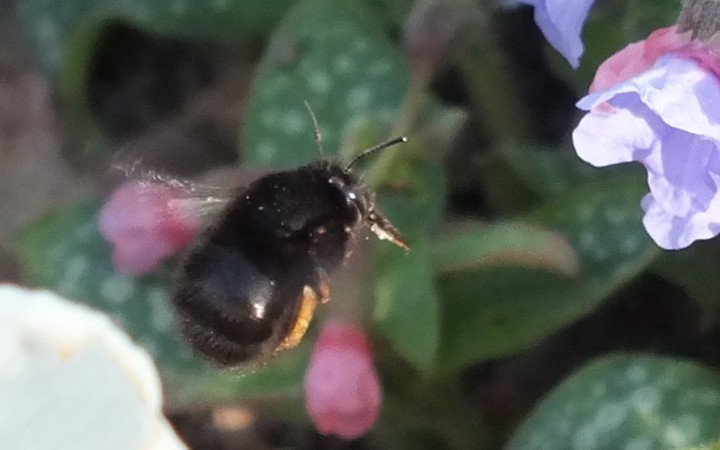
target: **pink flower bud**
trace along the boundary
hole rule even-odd
[[[321,434],[333,434],[348,440],[358,438],[367,432],[377,420],[381,404],[381,386],[372,360],[369,342],[363,330],[356,325],[339,321],[333,321],[325,323],[314,346],[304,382],[306,409]]]
[[[99,228],[102,235],[113,244],[113,264],[118,271],[129,274],[136,275],[150,272],[166,258],[186,246],[198,232],[200,225],[199,215],[190,202],[183,202],[183,191],[179,188],[160,183],[144,181],[131,181],[119,187],[103,207],[99,215]]]

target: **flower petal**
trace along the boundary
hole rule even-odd
[[[666,127],[660,146],[657,150],[652,152],[642,161],[648,171],[648,183],[655,199],[666,212],[680,216],[685,216],[696,211],[704,211],[708,209],[712,201],[718,201],[718,186],[708,170],[711,160],[719,151],[717,143],[677,129]]]
[[[586,115],[580,122],[574,131],[572,137],[577,154],[580,158],[597,167],[601,167],[636,160],[638,149],[648,150],[654,146],[656,139],[655,134],[647,121],[627,109],[613,108],[607,111],[594,111]]]
[[[609,102],[613,105],[612,99],[623,93],[635,93],[640,95],[644,104],[671,126],[701,135],[708,135],[720,141],[720,110],[716,107],[720,101],[720,86],[717,79],[710,73],[704,70],[695,61],[674,57],[662,57],[651,69],[625,81],[617,83],[605,90],[597,91],[582,98],[576,105],[579,109],[589,110]]]
[[[523,2],[534,6],[534,16],[537,24],[548,41],[568,62],[575,70],[579,65],[579,59],[584,50],[580,34],[594,0],[523,0]]]
[[[624,81],[652,68],[658,59],[664,54],[678,50],[690,42],[689,33],[678,34],[675,26],[659,29],[650,34],[647,39],[627,45],[626,47],[611,56],[598,67],[596,74],[589,88],[589,93],[607,89],[620,82]]]
[[[667,250],[676,250],[688,247],[695,241],[713,238],[720,233],[720,224],[717,220],[717,214],[700,213],[692,214],[686,217],[672,215],[663,209],[659,203],[655,201],[652,194],[648,194],[643,198],[641,205],[645,212],[643,223],[648,233],[658,246]]]

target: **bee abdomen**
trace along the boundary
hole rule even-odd
[[[280,286],[269,276],[260,272],[250,259],[237,250],[206,242],[189,255],[183,267],[174,299],[177,310],[182,332],[195,348],[208,357],[222,364],[231,365],[251,360],[277,347],[291,327],[297,305],[287,305],[285,290],[293,288],[286,281]]]
[[[267,341],[254,344],[249,344],[232,340],[210,327],[204,325],[187,316],[179,315],[178,318],[180,329],[183,335],[191,344],[193,348],[220,365],[231,366],[237,365],[255,360],[260,356],[266,354],[272,349],[273,345]]]

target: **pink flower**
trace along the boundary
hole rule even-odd
[[[99,215],[99,228],[102,235],[113,244],[113,264],[118,271],[129,274],[136,275],[150,272],[165,259],[186,246],[197,233],[200,227],[200,220],[197,210],[188,202],[183,202],[183,193],[181,189],[164,184],[145,181],[131,181],[119,187],[103,207]]]
[[[662,55],[679,50],[690,43],[689,33],[677,34],[675,26],[659,29],[650,34],[647,39],[630,44],[618,52],[611,56],[598,67],[596,74],[589,88],[590,93],[607,89],[617,83],[624,81],[653,67],[655,63]]]
[[[325,323],[314,346],[304,382],[306,409],[321,434],[335,434],[344,439],[355,439],[366,433],[377,420],[381,404],[381,387],[372,359],[369,342],[364,332],[359,326],[339,321],[331,321]]]
[[[714,52],[702,43],[690,42],[686,35],[678,35],[673,28],[655,31],[646,41],[632,44],[610,58],[600,66],[589,95],[580,100],[576,106],[588,112],[572,134],[577,156],[598,167],[636,160],[647,169],[650,192],[640,204],[645,212],[643,223],[648,233],[659,246],[665,249],[678,249],[686,247],[696,240],[709,239],[720,233],[720,106],[720,82],[717,75],[720,64]]]

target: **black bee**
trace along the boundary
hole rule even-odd
[[[324,159],[297,169],[267,174],[238,192],[219,214],[218,218],[199,238],[182,262],[173,299],[182,333],[197,350],[218,363],[230,366],[260,360],[298,344],[309,326],[317,304],[327,302],[330,296],[329,276],[344,263],[356,230],[365,225],[381,239],[388,240],[407,251],[409,247],[398,231],[376,207],[373,196],[350,171],[356,161],[376,151],[407,140],[402,137],[386,141],[361,153],[346,166]],[[316,141],[320,142],[316,124]]]

